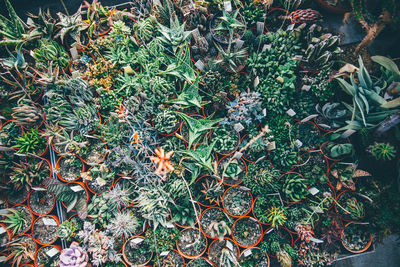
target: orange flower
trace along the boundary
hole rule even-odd
[[[141,141],[138,136],[138,132],[136,131],[133,136],[133,140],[134,139],[131,143],[132,144],[136,144],[136,147],[137,149]]]
[[[115,106],[116,108],[115,112],[117,113],[119,118],[119,122],[127,122],[125,121],[127,120],[123,119],[126,115],[127,117],[128,112],[125,107],[121,103],[119,106]]]
[[[174,151],[170,151],[166,153],[165,153],[164,149],[160,149],[156,148],[155,152],[157,156],[152,156],[151,155],[150,160],[157,164],[158,164],[155,174],[159,175],[163,175],[165,181],[165,175],[169,172],[174,170],[174,168],[171,163],[170,158],[173,155]]]

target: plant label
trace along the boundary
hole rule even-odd
[[[7,258],[6,256],[0,256],[0,262],[4,262]]]
[[[240,123],[236,123],[238,124],[234,124],[234,128],[236,132],[240,132],[245,129],[243,125]]]
[[[226,247],[232,251],[233,251],[234,248],[233,247],[232,243],[230,241],[226,240]]]
[[[164,257],[165,256],[169,256],[167,255],[171,252],[169,251],[163,251],[165,252],[161,252],[160,255],[160,256]]]
[[[198,42],[201,37],[201,35],[197,27],[196,30],[195,28],[192,32],[192,35],[196,43]]]
[[[46,253],[50,258],[53,257],[59,253],[58,249],[57,248],[53,248],[46,252]]]
[[[325,241],[316,238],[310,237],[310,241],[311,241],[315,243],[322,243]]]
[[[295,23],[291,24],[287,27],[287,31],[292,31],[294,28],[295,24],[293,24]]]
[[[135,238],[130,241],[134,243],[134,244],[138,244],[142,242],[143,242],[144,239],[140,238]]]
[[[305,118],[301,120],[301,123],[303,123],[311,120],[319,116],[317,115],[319,114],[314,114],[310,115]]]
[[[10,212],[6,209],[0,209],[0,215],[8,214]]]
[[[32,190],[37,191],[46,191],[46,189],[45,188],[37,187],[31,187]]]
[[[299,55],[295,55],[293,58],[293,60],[301,61],[303,58],[303,56]]]
[[[262,112],[264,117],[267,115],[267,111],[265,107]]]
[[[298,139],[296,140],[295,141],[296,145],[298,148],[302,147],[303,143]]]
[[[154,6],[158,6],[162,7],[162,5],[160,1],[161,0],[153,0],[153,4]]]
[[[76,47],[72,47],[71,49],[70,47],[70,53],[72,57],[73,60],[75,60],[79,58],[79,55]]]
[[[239,40],[236,41],[236,45],[237,49],[241,49],[244,43],[244,41],[239,39]]]
[[[6,232],[6,229],[2,227],[0,227],[0,234],[2,234]]]
[[[43,217],[42,219],[44,224],[48,226],[58,226],[57,222],[55,220],[51,218]]]
[[[195,64],[196,67],[201,71],[203,71],[205,66],[201,59],[199,59]]]
[[[287,114],[292,117],[296,115],[296,112],[292,109],[290,109],[286,111]]]
[[[236,151],[233,157],[234,158],[240,160],[241,156],[242,158],[243,153],[237,151],[237,153]]]
[[[274,229],[275,228],[272,228],[265,233],[267,234],[271,233]]]
[[[80,185],[75,185],[77,186],[73,186],[69,188],[75,192],[78,192],[84,190]]]
[[[258,34],[262,34],[264,30],[264,22],[257,22],[256,26],[257,28],[257,32]]]
[[[244,251],[244,253],[243,253],[245,257],[247,257],[251,255],[252,253],[251,249],[247,249],[249,250]]]
[[[231,12],[232,10],[232,8],[231,1],[225,1],[224,4],[224,10],[227,12]]]
[[[308,190],[312,195],[316,195],[319,191],[317,188],[313,187],[312,187]]]
[[[266,51],[267,49],[268,51],[272,48],[271,44],[267,44],[269,45],[265,44],[263,47],[262,52]]]
[[[303,85],[301,89],[301,90],[308,91],[312,88],[311,87],[310,85]]]
[[[191,11],[195,9],[193,4],[191,3],[185,6],[181,7],[181,10],[185,18],[187,16],[191,13]]]
[[[167,223],[165,226],[168,228],[174,228],[174,225],[171,223]]]
[[[254,80],[253,86],[256,87],[258,86],[259,82],[259,76],[257,76]]]
[[[30,26],[34,26],[34,22],[29,16],[28,18],[26,24]]]
[[[267,150],[270,151],[276,149],[276,145],[275,141],[271,141],[273,142],[269,142],[267,146]]]

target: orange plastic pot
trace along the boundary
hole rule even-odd
[[[236,185],[227,189],[224,193],[222,197],[222,201],[223,209],[229,216],[236,218],[241,218],[247,216],[251,211],[253,206],[254,200],[253,202],[253,197],[250,191],[251,190],[244,190],[247,191],[249,195],[251,200],[251,204],[248,210],[243,213],[243,214],[238,216],[236,215],[231,214],[226,208],[225,205],[225,197],[228,192],[233,189],[242,188],[244,187]]]
[[[78,155],[75,155],[85,164],[89,166],[98,165],[103,162],[106,158],[108,153],[106,152],[103,156],[101,160],[96,163],[95,164],[86,162],[87,161],[80,156]],[[105,141],[103,139],[99,138],[98,139],[102,141],[104,145],[104,151],[108,151],[107,150],[108,148]]]
[[[256,247],[251,247],[253,248],[248,248],[242,251],[239,257],[239,262],[241,257],[247,257],[244,255],[247,251],[251,250],[250,251],[254,249],[255,250],[260,250],[260,248]],[[270,261],[269,257],[267,253],[264,254],[266,255],[268,262],[267,267],[271,266],[270,265]]]
[[[224,239],[225,243],[226,241],[230,241],[232,244],[233,242],[232,246],[235,246],[237,251],[237,255],[238,255],[237,259],[239,259],[240,253],[239,247],[236,244],[231,238],[225,237]],[[212,241],[208,249],[208,255],[210,258],[210,250],[212,249],[213,245],[215,242],[219,242],[218,238],[217,240]],[[209,262],[210,260],[213,265],[213,266],[218,267],[219,265],[213,262],[212,259],[209,258]]]
[[[23,232],[18,233],[18,232],[14,234],[17,235],[24,235],[31,230],[35,219],[34,216],[28,206],[23,204],[18,204],[12,207],[11,208],[11,209],[15,209],[16,207],[21,206],[25,207],[28,211],[31,217],[31,225]],[[6,229],[8,229],[7,227]]]
[[[126,255],[125,251],[125,247],[126,243],[127,243],[133,238],[140,238],[144,240],[146,238],[139,236],[135,237],[132,237],[130,238],[124,243],[122,251],[123,258],[126,263],[130,266],[143,266],[149,263],[151,260],[153,256],[153,252],[152,252],[150,257],[149,258],[146,262],[139,265],[135,265],[129,261]]]
[[[12,239],[13,236],[11,232],[6,226],[5,224],[1,223],[0,222],[0,227],[2,227],[6,232],[8,236],[8,242],[6,243],[10,243]],[[10,245],[8,244],[6,247],[7,247]]]
[[[213,207],[217,207],[218,204],[217,203],[211,204],[205,203],[201,203],[200,199],[199,201],[198,199],[197,202],[200,206],[207,208]],[[204,175],[200,176],[200,177],[196,179],[195,184],[196,184],[202,180],[202,179],[206,179],[208,178],[212,179],[216,179],[209,175]]]
[[[263,229],[261,223],[256,219],[252,217],[247,216],[243,216],[245,217],[238,218],[234,223],[232,227],[232,238],[236,245],[240,247],[248,249],[256,246],[260,243],[263,238]],[[243,220],[244,219],[248,219],[252,220],[258,224],[260,228],[260,236],[256,242],[257,243],[252,244],[248,246],[243,245],[238,242],[237,241],[234,236],[233,234],[236,224],[239,220]]]
[[[100,193],[96,192],[92,189],[91,189],[89,184],[88,181],[85,181],[84,183],[86,187],[92,194],[97,195],[101,195],[103,192]],[[110,185],[108,189],[104,192],[107,192],[111,190],[114,184],[114,178]],[[89,168],[88,172],[90,172],[90,171],[93,167],[93,166]],[[110,167],[109,170],[111,171]]]
[[[355,222],[348,222],[345,226],[341,233],[341,241],[344,248],[348,251],[352,253],[356,254],[364,252],[369,249],[373,241],[373,236],[370,232],[370,238],[368,242],[363,249],[359,250],[352,250],[347,247],[346,247],[345,243],[343,239],[344,230],[350,225],[354,223]]]
[[[78,157],[77,158],[82,161],[82,166],[82,170],[79,176],[73,180],[71,181],[67,180],[61,176],[60,172],[59,171],[60,166],[60,162],[64,157],[65,156],[60,156],[62,157],[59,157],[56,163],[57,177],[62,181],[66,183],[68,183],[75,182],[81,178],[81,176],[85,169],[85,165],[83,161],[80,159],[82,158]]]
[[[174,249],[172,249],[170,250],[175,252],[181,257],[183,265],[181,266],[184,267],[186,266],[185,261],[185,259],[180,252]],[[168,255],[170,255],[169,253]],[[167,255],[166,257],[168,257]],[[169,266],[168,264],[167,266]]]
[[[66,184],[69,186],[74,186],[72,185],[77,184],[81,186],[84,190],[86,194],[86,203],[88,203],[90,199],[90,195],[89,192],[85,186],[84,183],[80,182],[76,182],[78,181],[74,182],[70,182]],[[67,209],[67,206],[63,203],[65,202],[61,202],[62,206]],[[76,212],[75,208],[70,211]]]
[[[285,227],[281,226],[278,226],[278,229],[281,230],[285,231],[289,234],[290,238],[290,246],[293,247],[294,245],[294,239],[291,231]],[[268,229],[264,231],[264,235],[263,235],[264,237],[268,235],[270,233],[271,229],[273,229],[272,227],[268,227],[270,228],[266,228]],[[269,254],[268,253],[269,257],[276,258],[276,255]],[[276,230],[275,228],[274,231]]]
[[[211,266],[213,266],[213,265],[210,261],[210,260],[203,256],[204,257],[200,257],[199,259],[203,259],[204,260]],[[194,259],[190,261],[185,265],[188,266],[197,259]]]
[[[34,232],[34,228],[37,221],[40,219],[47,217],[51,218],[55,220],[58,226],[60,224],[58,218],[56,216],[52,215],[43,215],[36,218],[36,219],[32,225],[32,232]],[[43,243],[39,240],[36,238],[34,238],[34,241],[40,245],[44,246],[53,244],[58,238],[58,236],[56,236],[54,240],[53,240],[49,243]]]
[[[182,258],[193,259],[195,259],[201,257],[206,251],[208,246],[208,242],[206,237],[205,239],[206,245],[201,253],[197,254],[198,255],[192,256],[188,255],[182,252],[178,244],[179,242],[179,240],[176,241],[176,245],[177,251]],[[183,232],[194,229],[197,231],[198,231],[205,236],[203,232],[201,230],[194,228],[188,228],[181,231],[181,236]]]
[[[25,263],[21,263],[20,266],[32,266],[32,267],[35,265],[30,263],[34,260],[29,260]],[[34,241],[34,240],[31,235],[27,234],[23,234],[25,235],[20,235],[20,237],[25,236],[30,237],[28,238],[32,239],[32,241]],[[34,244],[35,247],[34,254],[35,255],[38,249],[37,243],[35,242],[33,242]],[[11,267],[11,262],[10,265]]]
[[[37,216],[45,215],[49,214],[52,210],[54,210],[56,199],[55,201],[55,197],[53,193],[52,194],[53,198],[53,202],[52,207],[49,211],[43,214],[40,214],[36,212],[31,208],[30,204],[31,194],[36,191],[35,190],[31,190],[29,194],[28,195],[28,199],[27,203],[28,207],[33,214]],[[46,187],[42,187],[40,188],[44,188]]]
[[[199,219],[199,226],[200,230],[207,238],[212,239],[218,239],[218,237],[212,237],[207,234],[206,231],[203,230],[201,226],[201,219],[205,213],[209,210],[213,209],[217,209],[220,210],[225,213],[224,210],[218,207],[210,207],[206,209],[202,212],[202,213]]]
[[[180,223],[174,222],[172,223],[179,227],[183,229],[193,228],[189,225],[190,226],[185,226],[178,224]],[[196,213],[201,215],[201,211],[202,213],[200,205],[197,203],[195,203],[195,207],[196,205],[197,207],[196,206],[198,213]],[[170,215],[172,221],[173,216],[174,217],[171,211],[170,210]],[[194,224],[194,226],[198,223],[197,219]]]
[[[223,169],[222,163],[222,161],[226,159],[230,160],[227,158],[231,156],[228,155],[223,157],[218,161],[218,168],[220,171],[222,176]],[[237,183],[231,184],[226,183],[226,178],[224,178],[222,182],[225,185],[229,186],[233,186],[238,185],[242,183],[242,180],[239,180]],[[239,162],[241,162],[244,166],[244,177],[247,173],[247,166],[246,162],[242,157]],[[222,180],[220,179],[219,179],[220,181]]]
[[[43,106],[37,103],[34,104],[38,105],[43,112],[42,120],[38,127],[32,128],[31,129],[24,127],[26,126],[22,126],[22,128],[26,131],[30,131],[34,129],[38,129],[42,127],[46,119],[46,116],[45,115]]]
[[[28,192],[24,200],[18,203],[15,203],[8,200],[6,196],[5,195],[5,200],[7,204],[8,209],[10,207],[12,207],[26,202],[29,196],[29,192],[27,188],[26,191]],[[23,190],[25,190],[24,188]]]
[[[38,255],[40,250],[44,248],[49,247],[56,248],[61,254],[62,249],[61,246],[57,245],[47,245],[43,246],[36,250],[36,252],[34,256],[34,266],[37,267],[44,267],[44,265],[38,265],[37,258]]]

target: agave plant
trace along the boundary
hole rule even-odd
[[[27,21],[27,25],[31,27],[32,29],[30,34],[42,38],[52,39],[55,35],[57,30],[56,25],[56,21],[52,16],[48,8],[46,12],[45,12],[40,9],[39,10],[39,14],[37,15],[32,14],[28,13],[29,20]]]
[[[24,41],[24,34],[26,34],[26,29],[27,27],[20,17],[19,18],[11,4],[9,0],[5,0],[4,2],[8,11],[10,19],[8,19],[2,15],[0,15],[0,32],[3,37],[0,41],[0,46],[15,46],[19,44]]]
[[[7,257],[6,261],[13,259],[12,262],[12,266],[21,266],[22,263],[25,263],[34,260],[35,248],[35,244],[32,239],[28,236],[21,236],[16,238],[15,242],[11,243],[9,247],[5,249],[6,253],[8,250],[10,253]]]
[[[66,15],[62,13],[61,12],[57,13],[59,20],[56,25],[60,27],[61,27],[61,29],[56,36],[56,37],[60,37],[61,41],[63,42],[65,38],[66,35],[68,34],[73,40],[80,41],[80,33],[84,30],[88,28],[88,25],[83,22],[81,15],[81,14],[78,10],[78,12],[72,15]]]
[[[168,49],[175,54],[179,48],[183,47],[186,43],[190,41],[191,33],[190,31],[185,31],[185,23],[181,24],[180,24],[177,16],[176,15],[170,18],[170,27],[167,27],[161,24],[159,24],[161,36],[159,37],[158,37],[162,42]]]

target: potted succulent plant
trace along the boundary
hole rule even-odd
[[[34,222],[32,228],[32,235],[36,242],[41,245],[49,245],[54,243],[58,238],[58,234],[57,234],[59,223],[58,219],[56,216],[50,215],[45,215],[38,217]]]
[[[19,204],[8,210],[8,213],[4,214],[4,219],[1,220],[2,223],[7,224],[7,229],[11,229],[9,230],[14,234],[23,234],[29,231],[32,225],[33,221],[34,218],[32,214],[29,210],[27,206],[20,204]]]
[[[268,254],[271,257],[275,258],[279,255],[278,253],[285,251],[291,255],[293,250],[294,241],[293,237],[290,231],[282,226],[277,228],[269,228],[265,231],[263,241],[260,246],[261,251]],[[297,254],[295,252],[292,254]]]
[[[236,244],[234,244],[233,240],[228,238],[224,238],[221,242],[221,240],[214,240],[210,245],[208,249],[208,257],[209,259],[214,265],[219,266],[237,266],[239,265],[238,261],[239,253],[240,253],[239,249]]]
[[[6,247],[8,247],[8,245],[11,240],[13,235],[9,229],[7,229],[6,225],[2,224],[0,224],[0,238],[1,244],[2,244]]]
[[[28,158],[24,161],[14,162],[14,165],[10,169],[12,170],[10,174],[10,183],[13,184],[16,189],[19,189],[23,187],[37,186],[41,184],[45,180],[51,176],[52,172],[51,165],[49,161],[44,159],[38,158]]]
[[[16,190],[13,185],[12,187],[8,187],[7,189],[3,190],[4,195],[6,199],[6,202],[10,205],[8,206],[12,206],[23,203],[28,198],[30,190],[26,187],[24,187],[19,190]]]
[[[365,205],[368,201],[372,200],[367,197],[354,193],[350,191],[344,191],[338,195],[335,204],[335,208],[336,210],[342,218],[344,220],[350,221],[351,220],[361,220],[365,218],[366,214],[366,209]]]
[[[363,224],[352,222],[348,222],[345,226],[342,232],[342,241],[343,247],[347,250],[352,253],[361,253],[367,250],[371,245],[373,241],[373,235],[369,232],[368,228],[368,224]]]
[[[255,200],[252,208],[254,217],[258,219],[262,224],[268,224],[272,222],[272,220],[276,222],[278,226],[279,225],[283,225],[286,220],[285,209],[284,209],[282,200],[279,194],[275,192],[275,194],[262,195],[258,196]]]
[[[71,155],[64,155],[59,158],[56,163],[57,177],[61,180],[66,183],[78,180],[81,176],[85,169],[85,167],[83,163],[79,157]]]
[[[28,205],[32,212],[36,215],[46,215],[50,213],[53,209],[55,205],[55,196],[44,188],[39,188],[31,191],[29,195],[28,201]]]
[[[153,123],[154,121],[154,126],[157,131],[164,135],[169,136],[173,134],[178,131],[182,123],[182,119],[181,119],[173,112],[169,110],[166,109],[161,111],[155,116]]]
[[[170,250],[164,254],[169,253],[166,255],[161,255],[157,256],[154,260],[154,266],[160,267],[175,266],[185,266],[185,261],[183,257],[174,249]]]
[[[257,266],[262,267],[269,267],[270,265],[270,261],[268,255],[268,254],[262,252],[260,248],[254,247],[256,248],[249,248],[242,251],[239,258],[239,262],[240,266],[247,267]]]
[[[90,137],[87,138],[87,145],[78,151],[75,152],[81,159],[85,164],[89,166],[93,166],[97,164],[100,164],[106,157],[108,152],[107,151],[107,146],[105,142],[101,139],[90,136]]]
[[[233,218],[226,214],[222,209],[218,208],[209,208],[204,210],[200,218],[200,228],[204,235],[209,238],[214,239],[223,239],[225,235],[231,234],[231,227],[233,223]]]
[[[241,217],[247,215],[251,210],[253,203],[253,198],[251,193],[249,189],[245,187],[241,186],[234,186],[225,191],[222,202],[224,209],[229,216],[236,217]]]
[[[34,263],[35,267],[49,266],[50,267],[57,267],[58,265],[58,261],[59,255],[61,251],[61,247],[53,245],[48,245],[50,246],[43,246],[39,248],[36,252],[34,260]]]
[[[147,264],[151,259],[154,253],[150,251],[148,244],[144,241],[144,237],[132,237],[126,241],[123,247],[123,257],[126,263],[131,266],[136,265],[141,265],[143,266]]]
[[[180,236],[176,243],[177,249],[180,254],[184,257],[189,259],[193,259],[201,257],[206,251],[208,243],[207,244],[207,239],[204,235],[199,229],[193,228],[187,228],[182,231]]]
[[[295,145],[292,145],[288,146],[280,146],[270,152],[269,155],[271,162],[275,168],[276,168],[282,172],[286,172],[292,170],[295,166],[295,165],[299,163],[301,159],[298,147]]]
[[[208,267],[213,266],[212,263],[210,263],[208,259],[204,257],[202,257],[200,258],[194,259],[187,263],[186,266],[189,267]]]
[[[247,170],[247,165],[243,159],[237,160],[239,159],[233,159],[232,161],[230,156],[226,156],[222,158],[221,158],[218,164],[218,169],[222,178],[222,182],[226,185],[231,186],[240,184],[242,181],[243,176],[246,174]]]
[[[16,138],[12,141],[13,143],[13,148],[17,149],[17,152],[21,154],[30,154],[30,153],[35,155],[42,156],[47,152],[48,145],[47,140],[43,135],[38,129],[31,130],[33,131],[23,133],[22,135]]]
[[[115,176],[115,173],[103,163],[101,163],[101,164],[93,166],[86,172],[83,172],[81,175],[82,178],[90,192],[91,192],[98,195],[109,190],[113,184],[113,180]]]
[[[59,258],[58,266],[62,267],[75,266],[87,266],[87,264],[89,260],[88,254],[84,249],[78,245],[80,244],[76,242],[72,242],[69,248],[63,249]]]
[[[214,148],[215,152],[216,152],[222,155],[227,155],[233,153],[237,148],[239,144],[240,138],[240,134],[234,131],[234,130],[227,126],[223,126],[214,130],[212,135],[211,137],[215,142]]]
[[[289,172],[282,177],[282,181],[284,181],[284,184],[282,190],[284,197],[287,202],[299,202],[308,194],[307,187],[307,181],[301,174],[293,172]]]
[[[214,207],[219,204],[222,200],[222,197],[224,193],[224,189],[222,184],[215,178],[211,176],[205,175],[200,177],[196,180],[194,185],[195,191],[199,192],[200,196],[198,200],[199,205],[200,205],[207,208],[210,207]]]
[[[37,248],[37,246],[33,239],[28,235],[19,235],[10,245],[10,246],[5,249],[5,253],[10,252],[5,260],[8,261],[12,259],[12,266],[23,266],[23,264],[27,264],[34,260],[34,256],[36,252]]]
[[[263,234],[263,230],[260,222],[255,219],[251,217],[241,217],[233,224],[232,229],[232,237],[236,244],[241,247],[248,248],[256,246],[262,239]]]
[[[225,44],[234,43],[242,37],[246,29],[245,21],[241,14],[239,9],[231,12],[223,11],[222,15],[221,13],[214,15],[210,22],[209,28],[212,35],[215,40],[221,44]]]

